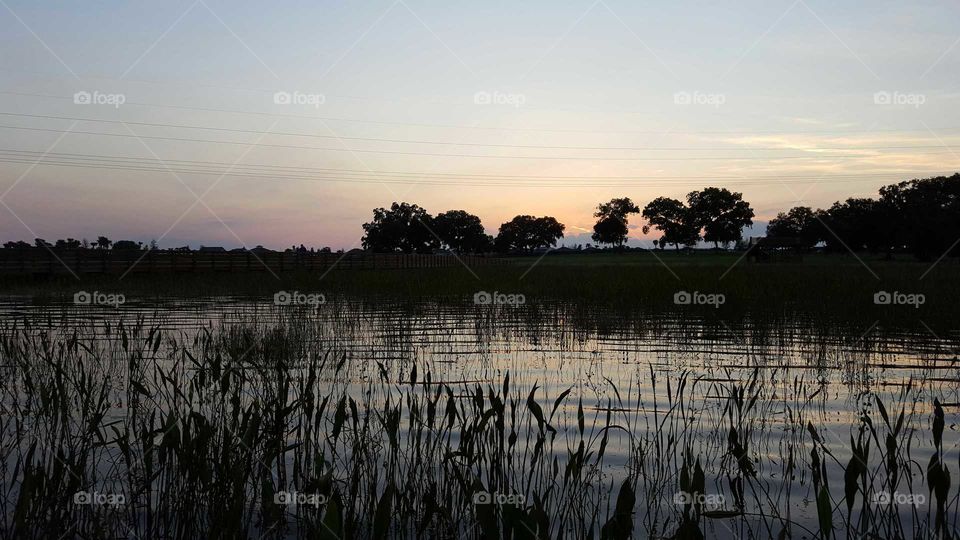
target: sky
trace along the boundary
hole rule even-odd
[[[400,201],[418,204],[434,214],[460,208],[480,216],[489,234],[517,214],[552,215],[567,226],[566,245],[589,242],[595,206],[614,197],[629,197],[642,206],[659,195],[683,199],[688,191],[714,185],[740,192],[756,211],[756,226],[745,235],[759,235],[769,219],[795,205],[827,207],[837,200],[875,195],[880,186],[908,179],[950,174],[960,169],[960,2],[833,2],[810,0],[721,2],[632,2],[624,0],[477,2],[411,0],[266,2],[235,0],[100,1],[0,0],[0,241],[67,238],[157,240],[160,246],[327,246],[337,249],[357,248],[372,209]],[[658,233],[643,236],[638,215],[630,221],[631,245],[647,245]]]

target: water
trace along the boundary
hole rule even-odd
[[[546,448],[545,464],[555,459],[562,475],[579,444],[578,410],[584,410],[586,447],[596,455],[601,438],[606,435],[605,459],[589,472],[582,497],[607,516],[616,503],[617,488],[624,479],[634,480],[638,500],[633,517],[636,537],[669,536],[678,526],[683,510],[680,477],[685,447],[703,466],[706,487],[697,527],[709,536],[734,538],[775,536],[788,522],[795,537],[811,537],[819,527],[810,451],[816,447],[826,469],[837,535],[858,536],[857,528],[867,519],[869,530],[882,531],[885,520],[863,518],[864,512],[896,517],[906,537],[931,537],[936,507],[923,474],[934,449],[932,436],[933,398],[937,398],[947,413],[941,453],[948,467],[956,462],[960,440],[955,429],[960,377],[955,335],[936,335],[927,327],[887,327],[871,321],[820,321],[800,315],[725,320],[715,313],[612,311],[599,306],[550,303],[519,306],[478,306],[456,299],[397,302],[391,300],[332,298],[316,307],[275,307],[271,299],[219,298],[153,303],[132,301],[118,308],[33,303],[11,298],[0,305],[5,333],[16,327],[63,337],[77,331],[104,344],[118,341],[117,323],[160,329],[185,343],[205,332],[215,334],[241,328],[296,327],[308,350],[346,359],[346,370],[317,381],[318,392],[341,391],[372,411],[402,401],[407,392],[431,396],[436,388],[449,388],[458,401],[469,402],[477,392],[500,388],[507,373],[520,410],[526,415],[524,400],[536,384],[536,399],[555,432]],[[862,486],[850,516],[843,501],[844,473],[851,458],[851,436],[870,445],[865,506]],[[883,454],[886,428],[876,401],[883,403],[894,425],[902,407],[905,412],[897,443],[904,456],[896,489],[887,485]],[[744,445],[754,471],[741,501],[731,480],[743,476],[730,449],[730,428]],[[528,418],[517,434],[527,459],[539,428]],[[124,384],[118,382],[115,406],[106,420],[122,421],[127,415]],[[406,417],[399,430],[401,440],[414,436]],[[531,472],[515,462],[516,486]],[[175,373],[184,384],[198,373],[196,369]],[[181,350],[164,342],[156,358]],[[729,396],[737,389],[745,393],[739,407]],[[860,420],[865,413],[870,416],[876,435]],[[270,378],[270,373],[251,369],[251,377]],[[334,478],[350,474],[334,465]],[[954,523],[956,499],[946,521]],[[554,411],[554,399],[569,392]],[[852,531],[844,530],[845,519],[853,521]],[[810,425],[822,442],[815,445]],[[347,459],[356,451],[343,448]],[[418,386],[411,385],[415,368]],[[432,385],[423,385],[428,372]]]

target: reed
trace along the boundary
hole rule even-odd
[[[2,355],[2,529],[4,538],[86,537],[457,538],[801,537],[838,538],[944,538],[956,536],[959,497],[949,478],[956,451],[943,443],[945,413],[940,402],[927,403],[914,383],[905,384],[896,402],[884,404],[876,393],[861,394],[858,419],[847,434],[824,429],[828,387],[814,375],[755,369],[744,379],[723,368],[667,374],[650,366],[628,381],[581,379],[573,386],[508,371],[489,381],[435,379],[434,365],[416,358],[392,363],[361,358],[332,344],[304,312],[293,311],[282,319],[214,325],[190,332],[165,330],[141,320],[54,326],[27,322],[5,323],[0,341]],[[883,493],[920,495],[930,492],[929,505],[883,504]],[[798,513],[804,499],[814,504],[814,521]]]

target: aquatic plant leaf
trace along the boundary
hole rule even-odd
[[[578,428],[579,432],[582,436],[584,432],[585,422],[585,418],[582,403],[582,397],[578,402],[578,409],[577,416]]]
[[[633,528],[633,519],[632,515],[636,501],[636,495],[628,479],[624,479],[618,494],[614,514],[601,529],[601,540],[627,540],[631,536]]]
[[[858,480],[862,472],[865,468],[858,454],[855,450],[853,455],[850,459],[844,473],[844,490],[848,514],[852,513],[852,508],[855,502],[856,495],[858,490]]]
[[[875,393],[874,395],[875,401],[878,407],[879,413],[880,411],[881,416],[888,428],[893,428],[890,424],[889,417],[887,411],[879,397]]]
[[[936,397],[934,400],[934,408],[933,433],[935,449],[941,449],[942,441],[942,436],[945,424],[944,413],[941,404]]]
[[[343,519],[341,509],[342,505],[339,494],[334,493],[326,506],[325,513],[320,525],[318,533],[318,538],[322,540],[344,540]]]
[[[387,538],[389,531],[391,515],[392,502],[394,491],[393,484],[387,486],[378,503],[375,511],[373,533],[373,539],[383,539]]]
[[[833,533],[832,514],[832,506],[829,492],[826,485],[821,487],[817,497],[817,513],[821,536],[826,539],[831,538]]]
[[[701,515],[704,517],[712,519],[723,519],[735,517],[742,515],[744,513],[740,510],[736,510],[733,509],[729,510],[712,510],[704,511]]]
[[[344,423],[346,419],[346,396],[342,396],[338,404],[334,416],[334,421],[331,433],[331,437],[335,440],[337,439]]]
[[[572,386],[560,394],[555,401],[550,416],[551,419],[562,402],[572,390],[574,386]]]

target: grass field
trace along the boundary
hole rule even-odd
[[[755,262],[742,257],[742,253],[673,253],[668,251],[615,254],[557,255],[512,258],[509,265],[398,270],[334,270],[327,273],[286,273],[275,276],[267,273],[131,275],[120,281],[116,276],[84,276],[80,282],[70,277],[4,279],[0,294],[33,296],[37,301],[64,299],[78,291],[118,292],[132,298],[157,299],[226,295],[268,296],[282,290],[319,293],[417,299],[427,297],[469,302],[478,291],[525,295],[527,303],[558,301],[596,303],[611,307],[654,310],[677,309],[673,296],[681,291],[724,295],[723,305],[683,305],[687,309],[732,315],[754,312],[810,312],[819,316],[879,320],[922,320],[931,325],[960,315],[960,283],[956,278],[958,262],[948,257],[936,264],[905,258],[886,260],[881,256],[810,255],[801,259],[777,262]],[[922,305],[875,305],[873,296],[881,291],[925,295]]]

